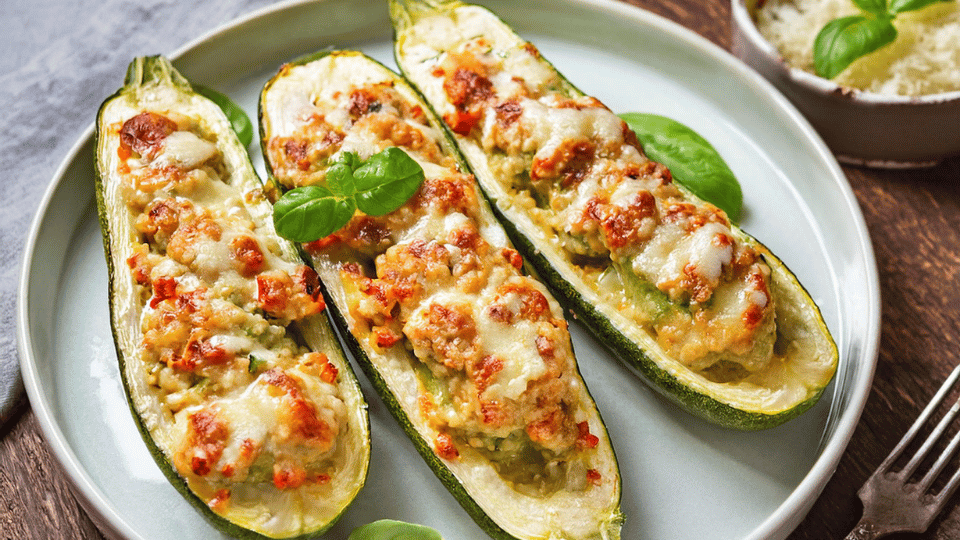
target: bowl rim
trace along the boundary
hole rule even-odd
[[[802,69],[794,67],[787,63],[776,47],[762,36],[746,4],[746,0],[731,0],[731,12],[735,31],[738,30],[743,37],[750,41],[755,49],[777,64],[795,83],[809,90],[819,94],[843,96],[855,102],[860,102],[865,105],[933,105],[949,102],[960,102],[960,90],[931,94],[912,96],[884,94],[841,85]]]

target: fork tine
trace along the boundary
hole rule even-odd
[[[924,532],[960,487],[960,469],[956,470],[938,493],[932,494],[927,491],[952,460],[953,456],[960,447],[960,433],[955,434],[936,458],[928,455],[960,412],[960,399],[957,399],[913,455],[901,470],[893,472],[892,467],[952,391],[960,378],[960,364],[953,370],[894,449],[867,480],[858,493],[864,505],[863,517],[845,540],[871,540],[895,532]],[[909,483],[910,478],[922,462],[929,457],[935,462],[918,483]]]
[[[899,458],[901,454],[906,447],[912,440],[916,434],[927,421],[934,411],[941,403],[960,376],[960,365],[957,365],[945,381],[932,399],[914,423],[886,459],[878,467],[877,472],[887,471],[892,463]]]
[[[960,402],[956,402],[948,411],[932,431],[908,463],[904,467],[900,473],[904,479],[909,478],[927,455],[933,445],[935,445],[960,410]]]
[[[937,495],[935,499],[938,508],[942,508],[943,504],[949,499],[960,485],[960,468],[953,475],[949,481],[941,491]]]
[[[934,464],[918,484],[920,492],[925,492],[939,475],[955,452],[960,442],[960,431],[952,437],[947,447],[943,450]],[[956,411],[960,410],[960,399],[951,407],[951,411],[955,416]]]

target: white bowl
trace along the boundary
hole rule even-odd
[[[788,65],[774,46],[762,37],[755,24],[756,0],[732,0],[732,52],[770,81],[802,112],[841,162],[877,167],[918,167],[931,166],[949,157],[960,155],[960,91],[915,97],[882,95],[842,86],[803,70]]]

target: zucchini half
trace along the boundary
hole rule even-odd
[[[357,211],[349,224],[329,237],[304,245],[322,281],[336,323],[363,370],[428,465],[465,510],[490,536],[500,539],[615,539],[620,537],[620,479],[617,461],[602,419],[577,368],[562,311],[545,287],[520,272],[522,261],[480,195],[472,177],[463,173],[454,147],[418,95],[401,77],[357,51],[320,52],[284,66],[263,88],[260,103],[260,135],[267,168],[283,189],[323,183],[328,166],[349,150],[364,160],[387,147],[399,146],[423,167],[426,179],[416,194],[395,212],[376,218]],[[564,420],[557,430],[570,436],[566,447],[555,447],[541,441],[536,421],[501,424],[496,412],[509,410],[529,395],[564,398],[555,409],[537,402],[530,415],[549,409]],[[498,306],[518,316],[513,325],[494,318],[489,293],[512,285],[538,301],[545,319],[533,324],[522,318],[519,295],[513,307]],[[562,359],[562,374],[539,375],[547,357]],[[433,326],[433,314],[443,314],[444,331],[457,336],[449,339]],[[536,386],[563,381],[562,387],[534,395]],[[440,263],[427,265],[421,274],[407,269],[429,259]],[[479,259],[476,273],[463,269]],[[468,292],[475,279],[481,293]],[[508,264],[486,262],[502,257]],[[409,280],[389,281],[398,274]]]
[[[746,430],[767,428],[781,424],[810,408],[819,398],[836,370],[839,353],[817,306],[791,272],[763,245],[736,227],[718,210],[671,181],[668,169],[647,159],[631,131],[598,101],[583,94],[542,57],[533,44],[526,42],[489,10],[454,0],[389,0],[395,31],[395,59],[405,77],[421,92],[446,125],[514,243],[557,296],[598,339],[658,391],[691,412],[719,425]],[[672,257],[701,258],[698,250],[682,256],[674,244],[636,243],[621,249],[622,232],[640,235],[648,224],[660,228],[675,208],[701,217],[737,250],[720,266],[714,251],[701,251],[721,269],[721,280],[741,252],[760,262],[755,271],[767,273],[762,325],[746,352],[742,341],[727,348],[708,342],[693,331],[670,334],[725,312],[733,295],[698,296],[694,279],[691,294],[670,292],[671,285],[636,270],[637,259],[652,273],[663,272]],[[596,199],[621,213],[593,213],[583,187],[590,181],[607,190],[609,199]],[[572,216],[587,216],[606,245],[597,246],[598,236],[573,234]],[[718,336],[740,336],[749,323],[746,309],[743,324],[717,323],[711,331]],[[643,184],[644,189],[626,188],[631,182]],[[670,197],[654,199],[650,194],[663,192]],[[581,214],[563,214],[573,208],[582,208]],[[686,267],[673,273],[683,278]]]
[[[246,152],[221,109],[192,88],[164,57],[137,57],[129,66],[124,86],[100,106],[96,132],[96,196],[109,274],[109,307],[121,378],[135,421],[152,456],[172,485],[219,530],[239,538],[312,538],[331,526],[357,495],[365,481],[370,456],[369,427],[365,400],[323,309],[323,299],[308,285],[313,271],[300,260],[297,249],[273,232],[272,207]]]

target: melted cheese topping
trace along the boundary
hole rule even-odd
[[[692,199],[674,185],[668,169],[647,159],[627,125],[593,97],[575,97],[567,84],[541,58],[533,45],[498,33],[485,10],[463,6],[454,17],[441,16],[417,22],[418,26],[431,25],[432,33],[418,32],[419,42],[405,44],[405,65],[459,139],[489,156],[491,180],[499,182],[508,204],[523,209],[600,296],[645,298],[628,306],[626,315],[646,329],[671,357],[711,378],[733,380],[765,367],[773,357],[772,343],[775,338],[774,303],[767,286],[769,269],[754,248],[736,240],[726,216],[716,207]],[[612,272],[620,274],[618,279],[600,279]],[[463,32],[473,24],[483,31]],[[487,37],[473,37],[489,30]]]
[[[375,363],[385,351],[403,347],[413,352],[411,368],[420,376],[420,413],[438,433],[434,451],[444,459],[456,459],[463,444],[490,452],[506,439],[532,445],[553,459],[598,444],[583,418],[576,417],[578,398],[573,352],[562,311],[541,284],[521,273],[522,259],[508,243],[501,228],[485,213],[473,178],[462,174],[443,146],[441,134],[430,125],[421,107],[378,74],[350,67],[351,58],[332,57],[290,70],[288,87],[271,89],[299,113],[280,113],[267,144],[269,160],[279,181],[289,188],[323,181],[324,164],[339,152],[352,151],[364,159],[389,146],[399,146],[423,166],[426,179],[417,194],[395,212],[376,218],[358,212],[347,226],[330,237],[306,246],[310,252],[344,262],[339,273],[346,289],[352,330]]]
[[[311,352],[296,343],[285,327],[290,323],[323,310],[316,274],[309,267],[285,260],[270,225],[257,225],[246,205],[263,201],[260,191],[243,192],[233,186],[214,137],[204,131],[203,121],[167,111],[144,111],[112,126],[120,141],[118,173],[122,179],[124,198],[142,242],[127,262],[144,304],[140,321],[143,337],[139,352],[147,373],[146,378],[175,422],[172,461],[182,477],[204,486],[203,494],[216,494],[209,504],[220,513],[229,504],[230,490],[242,483],[271,483],[278,489],[294,488],[309,482],[328,482],[332,473],[331,457],[348,413],[336,387],[337,371],[322,353]]]

